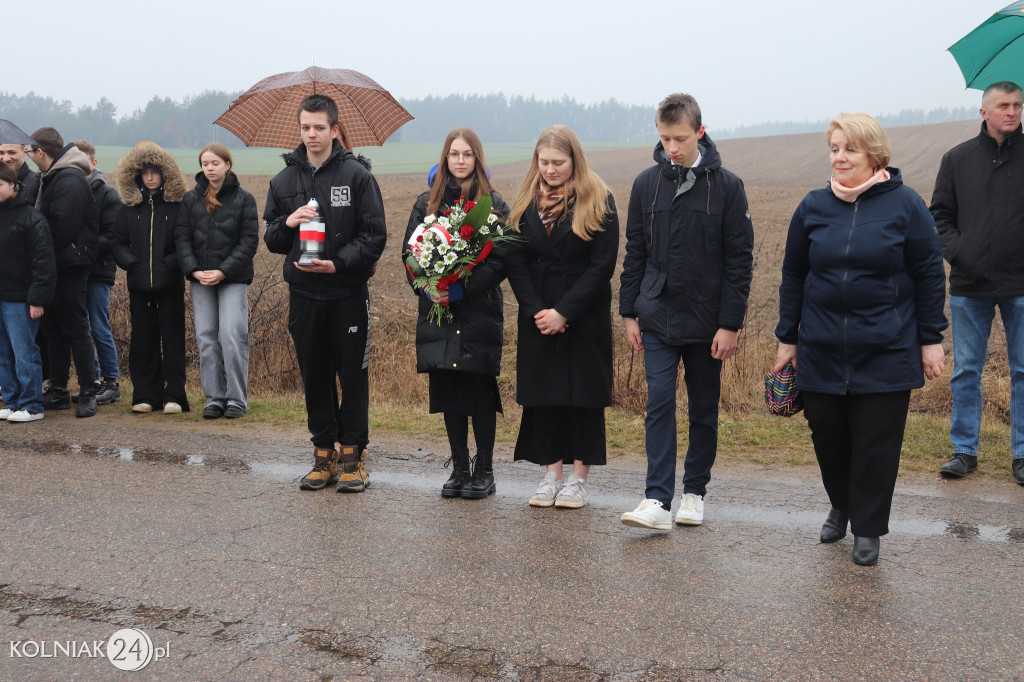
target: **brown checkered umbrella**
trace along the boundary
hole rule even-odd
[[[232,132],[248,146],[294,149],[300,142],[296,113],[301,100],[310,94],[322,94],[332,97],[338,105],[340,122],[352,146],[380,146],[399,127],[413,118],[384,88],[362,73],[345,69],[325,69],[314,66],[301,71],[278,74],[261,80],[240,96],[214,123]]]

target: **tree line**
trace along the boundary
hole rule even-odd
[[[484,95],[452,95],[399,100],[416,118],[395,132],[389,141],[439,143],[454,125],[469,125],[484,139],[493,142],[533,142],[542,129],[555,122],[570,126],[583,141],[627,144],[651,142],[655,107],[629,104],[610,99],[594,104],[580,103],[567,96],[554,101],[495,93]],[[146,138],[168,148],[197,148],[214,141],[236,148],[244,146],[232,133],[212,124],[242,92],[207,91],[178,100],[155,96],[143,107],[119,118],[116,106],[104,96],[94,105],[74,107],[71,102],[29,93],[25,96],[0,91],[0,118],[9,119],[28,133],[44,125],[56,127],[67,140],[88,139],[95,144],[129,146]],[[824,131],[828,120],[814,121],[775,121],[714,130],[715,139]],[[976,118],[976,107],[906,110],[876,116],[884,126],[904,126]]]

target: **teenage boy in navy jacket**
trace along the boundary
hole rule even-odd
[[[691,95],[679,93],[667,96],[658,106],[656,124],[661,141],[654,149],[655,166],[641,173],[634,182],[628,209],[626,254],[621,279],[620,310],[632,348],[645,353],[648,395],[645,425],[648,468],[645,498],[635,510],[622,515],[624,525],[665,530],[672,529],[671,505],[674,494],[676,459],[676,389],[679,360],[684,363],[689,415],[689,444],[684,465],[683,490],[675,524],[701,525],[704,514],[704,497],[717,451],[717,434],[722,362],[736,353],[738,331],[743,325],[752,274],[753,230],[742,180],[722,167],[721,156],[702,125],[699,105]]]

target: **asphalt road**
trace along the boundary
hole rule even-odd
[[[311,449],[304,440],[211,434],[212,425],[195,424],[192,432],[162,428],[170,419],[105,413],[88,421],[62,415],[29,425],[0,424],[0,680],[106,679],[345,680],[349,679],[656,680],[699,679],[1024,679],[1021,644],[1024,639],[1024,490],[1009,480],[970,479],[952,484],[930,475],[904,476],[897,487],[891,534],[882,539],[881,560],[872,568],[850,562],[851,538],[830,546],[816,540],[829,506],[814,469],[721,466],[715,470],[703,526],[659,532],[626,528],[617,518],[642,498],[643,471],[605,467],[591,474],[591,506],[581,511],[530,508],[525,502],[539,480],[539,467],[497,462],[498,495],[483,501],[441,499],[442,456],[378,442],[370,447],[371,488],[359,495],[299,491],[297,479],[308,470]],[[138,672],[120,671],[94,646],[74,657],[74,646],[106,641],[122,627],[143,630],[163,655]]]

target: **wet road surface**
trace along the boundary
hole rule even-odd
[[[496,462],[497,495],[483,501],[440,498],[443,453],[390,451],[387,440],[370,445],[371,488],[361,495],[299,491],[297,481],[308,469],[311,448],[302,439],[212,435],[207,428],[143,431],[123,414],[78,421],[63,415],[30,425],[0,425],[0,679],[283,679],[295,680],[400,679],[602,680],[753,679],[1024,679],[1021,644],[1024,639],[1024,490],[1011,482],[975,479],[951,483],[926,475],[900,477],[890,534],[882,540],[879,565],[859,568],[850,561],[851,537],[831,546],[816,541],[829,506],[814,469],[742,466],[716,467],[703,526],[660,532],[623,527],[617,518],[640,502],[643,471],[595,467],[589,507],[582,511],[530,508],[525,502],[539,481],[539,467]],[[141,629],[168,654],[137,673],[121,672],[104,658],[27,656],[24,642],[102,642],[122,627]]]

